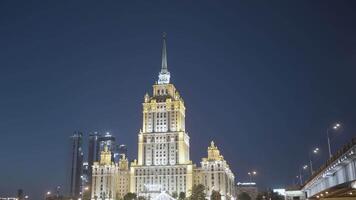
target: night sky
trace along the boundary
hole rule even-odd
[[[356,135],[356,1],[350,1],[193,1],[167,1],[155,2],[141,1],[126,3],[118,1],[0,1],[0,141],[0,196],[14,196],[17,189],[22,188],[35,199],[40,199],[46,190],[51,190],[58,185],[65,186],[69,165],[69,136],[75,131],[84,131],[86,138],[90,131],[110,132],[117,137],[118,143],[128,144],[130,160],[137,157],[137,135],[142,123],[141,112],[144,93],[150,92],[160,69],[162,31],[167,33],[168,63],[171,79],[185,100],[187,130],[191,139],[191,158],[197,164],[206,154],[207,147],[213,138],[236,175],[236,181],[248,181],[247,171],[258,170],[257,183],[262,187],[282,187],[292,184],[300,166],[308,162],[308,153],[315,146],[321,147],[321,154],[314,164],[319,166],[327,158],[326,129],[333,122],[343,122],[343,132],[333,134],[332,146],[334,150]]]

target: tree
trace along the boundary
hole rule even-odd
[[[192,193],[190,197],[190,200],[205,200],[205,189],[204,185],[200,184],[196,185],[194,185],[192,189]]]
[[[87,191],[84,191],[82,198],[84,200],[90,200],[90,191],[86,190]]]
[[[173,198],[176,199],[177,199],[178,196],[177,192],[173,192],[172,195]]]
[[[140,196],[136,199],[139,200],[146,200],[146,198],[142,196]]]
[[[251,200],[251,198],[249,194],[245,192],[242,192],[242,193],[238,195],[238,199],[241,200]]]
[[[186,196],[185,192],[180,192],[179,195],[178,200],[185,200],[186,198]]]
[[[130,192],[126,194],[123,199],[126,200],[136,200],[137,196],[135,193],[132,193]]]
[[[211,200],[221,200],[221,196],[220,192],[213,190],[211,196]]]

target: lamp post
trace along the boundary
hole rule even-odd
[[[252,176],[256,176],[257,174],[257,172],[255,171],[250,171],[252,172],[248,172],[250,183],[252,182]]]
[[[327,130],[327,140],[328,144],[329,158],[333,157],[332,156],[331,149],[330,138],[330,134],[329,136],[330,128],[332,127],[328,127]],[[339,130],[341,126],[340,123],[337,123],[333,125],[332,128],[335,132],[336,131]]]
[[[318,154],[320,149],[316,147],[317,148],[312,149],[314,150],[309,154],[310,170],[312,176],[313,172],[314,174],[312,161],[312,157],[314,154]]]
[[[301,167],[299,171],[299,173],[300,185],[304,184],[303,183],[302,176],[302,170],[306,170],[308,167],[308,165],[305,165]]]

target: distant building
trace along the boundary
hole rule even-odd
[[[100,151],[101,153],[104,149],[104,146],[106,146],[110,152],[115,152],[116,147],[115,142],[116,139],[115,138],[111,133],[107,132],[105,134],[101,134],[97,132],[94,132],[89,134],[89,140],[88,159],[88,165],[91,166],[92,166],[94,162],[98,162],[100,159]],[[114,154],[113,156],[112,154],[112,160],[113,158]]]
[[[122,144],[118,145],[118,143],[115,147],[114,156],[114,162],[117,163],[119,162],[120,158],[124,157],[127,158],[127,146],[124,144]]]
[[[306,200],[306,193],[304,191],[303,192],[299,186],[295,186],[285,189],[273,189],[273,192],[277,193],[282,196],[283,196],[285,200]]]
[[[83,159],[82,140],[83,134],[80,132],[75,132],[71,138],[71,147],[70,178],[70,183],[69,194],[71,197],[78,198],[80,197],[81,187],[82,180],[81,180],[83,169],[82,171],[83,163]]]
[[[92,186],[91,200],[114,200],[118,198],[123,198],[123,196],[129,192],[129,171],[128,160],[124,157],[119,160],[119,164],[113,162],[111,158],[112,158],[112,154],[108,147],[104,146],[104,150],[101,152],[100,161],[94,163],[93,168]]]
[[[89,145],[88,154],[88,165],[91,166],[94,164],[92,163],[99,161],[100,151],[99,144],[98,139],[99,141],[100,134],[98,132],[94,132],[89,134],[89,138],[88,147]]]
[[[94,162],[93,168],[92,183],[92,190],[91,199],[97,199],[104,200],[109,199],[107,200],[112,200],[116,198],[116,180],[115,175],[117,170],[115,165],[112,161],[111,156],[112,158],[111,151],[109,151],[108,147],[104,146],[104,148],[100,156],[100,161],[98,162]]]
[[[235,178],[229,166],[224,158],[221,154],[217,146],[215,146],[213,140],[208,148],[208,157],[202,159],[201,164],[201,168],[196,168],[194,171],[194,185],[200,184],[204,185],[206,190],[207,199],[209,199],[213,191],[217,191],[220,192],[222,200],[231,199],[235,199],[235,184],[234,180]]]
[[[92,171],[92,167],[94,163],[95,162],[99,161],[100,151],[98,139],[99,139],[100,135],[98,132],[94,132],[89,134],[88,149],[88,172],[87,170],[88,178],[88,184],[91,185]],[[91,188],[92,187],[89,187],[89,191]]]
[[[258,193],[258,189],[256,183],[252,182],[248,182],[242,183],[238,182],[236,186],[236,193],[237,199],[239,195],[243,193],[247,193],[251,198],[252,200],[256,200]]]
[[[107,147],[110,152],[114,152],[115,150],[115,140],[116,140],[114,136],[111,133],[107,132],[104,134],[99,136],[98,140],[99,144],[99,152],[102,152],[103,151],[105,146]],[[113,155],[112,156],[113,158]]]
[[[25,198],[24,193],[22,189],[19,189],[17,195],[17,199],[20,200],[24,200]]]
[[[285,188],[275,188],[277,189],[273,189],[273,192],[279,194],[277,195],[285,196]]]
[[[123,155],[121,154],[123,154],[127,156],[128,150],[127,151],[127,146],[125,144],[121,144],[120,146],[119,144],[119,154]]]
[[[117,196],[119,199],[123,199],[124,196],[130,191],[129,189],[130,175],[129,166],[129,162],[124,153],[122,155],[119,160],[118,165],[117,185]]]
[[[88,162],[84,162],[83,164],[83,168],[82,168],[83,170],[81,178],[81,194],[85,194],[83,193],[90,188],[90,184],[89,180],[90,178],[89,174],[89,170],[91,167],[91,166],[89,167]]]
[[[306,200],[306,193],[303,191],[298,187],[293,187],[295,188],[287,188],[285,191],[285,200]]]

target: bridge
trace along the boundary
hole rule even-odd
[[[308,199],[343,200],[356,200],[356,138],[353,138],[350,143],[346,145],[338,151],[307,180],[302,187],[302,190],[305,192]]]

